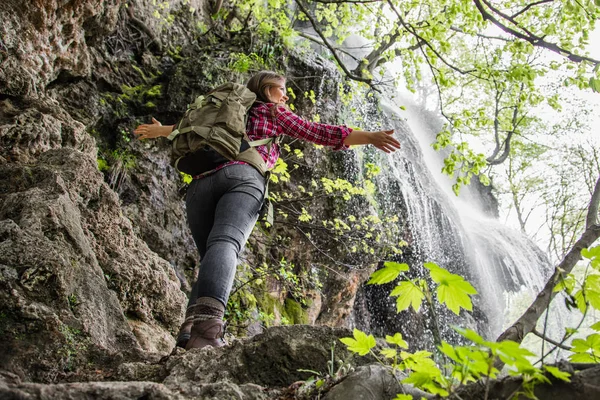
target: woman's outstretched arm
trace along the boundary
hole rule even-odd
[[[150,139],[160,137],[168,137],[173,130],[174,126],[173,125],[163,126],[159,121],[152,117],[152,124],[144,124],[140,125],[134,130],[134,134],[138,135],[138,139]]]
[[[394,130],[374,131],[366,131],[352,130],[348,136],[344,140],[344,144],[349,146],[352,145],[362,145],[371,144],[377,148],[387,153],[393,152],[401,147],[400,143],[393,136]]]

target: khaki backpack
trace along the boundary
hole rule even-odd
[[[227,83],[214,89],[205,96],[199,96],[186,112],[173,131],[167,138],[172,141],[172,151],[175,167],[182,172],[189,173],[185,168],[179,169],[183,164],[190,164],[190,158],[200,159],[208,157],[219,160],[209,162],[209,165],[217,165],[228,160],[243,161],[255,167],[265,177],[268,170],[265,162],[262,157],[254,147],[261,145],[270,145],[275,138],[269,138],[250,142],[246,132],[246,126],[247,112],[256,100],[256,95],[244,86],[236,83]],[[208,155],[207,149],[216,151],[218,155]]]

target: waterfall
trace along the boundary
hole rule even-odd
[[[495,339],[512,321],[505,319],[511,299],[519,296],[533,299],[551,273],[551,267],[544,253],[523,234],[499,223],[495,217],[493,198],[480,184],[463,187],[459,198],[451,191],[452,179],[441,174],[443,153],[435,152],[430,146],[441,123],[440,118],[403,99],[404,111],[394,100],[383,98],[380,103],[381,112],[364,112],[369,115],[378,114],[380,121],[367,121],[367,126],[379,124],[393,127],[403,147],[399,152],[383,157],[382,173],[377,177],[377,184],[383,193],[379,201],[386,213],[402,215],[403,230],[408,246],[398,261],[408,263],[416,275],[424,277],[423,262],[434,262],[453,273],[462,274],[479,292],[474,298],[474,310],[471,316],[462,310],[460,319],[439,308],[440,328],[446,340],[452,340],[453,332],[449,325],[466,326],[475,329],[489,339]],[[381,287],[363,286],[357,298],[354,317],[357,327],[382,335],[398,331],[423,343],[423,333],[431,329],[423,310],[419,313],[409,312],[396,313],[393,300],[388,298],[391,285]]]

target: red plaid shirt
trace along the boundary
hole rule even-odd
[[[248,136],[251,141],[272,137],[276,137],[284,134],[292,137],[322,145],[331,147],[335,150],[347,149],[348,147],[343,142],[352,130],[345,126],[336,126],[320,123],[306,121],[295,114],[288,109],[280,106],[275,110],[274,117],[272,109],[273,104],[263,103],[250,108],[247,124],[247,132]],[[257,146],[256,150],[260,153],[269,169],[274,166],[280,154],[279,144],[273,143],[269,153],[267,145]]]
[[[352,130],[344,125],[338,126],[306,121],[284,107],[278,106],[273,116],[272,110],[273,104],[269,103],[261,103],[252,107],[249,111],[246,130],[250,141],[280,136],[284,134],[296,138],[331,147],[335,150],[347,149],[343,142]],[[272,141],[270,152],[268,150],[268,144],[255,147],[266,163],[267,168],[272,169],[280,155],[280,146]],[[215,169],[194,178],[199,178],[218,170],[228,165],[239,164],[246,164],[241,161],[231,161],[220,166]]]

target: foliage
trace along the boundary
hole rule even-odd
[[[442,397],[451,396],[460,385],[481,380],[485,382],[498,377],[499,371],[494,365],[499,359],[508,367],[510,375],[519,375],[522,379],[521,387],[513,395],[521,395],[535,399],[534,389],[538,383],[551,383],[548,376],[569,382],[570,374],[552,366],[537,367],[529,360],[534,354],[512,341],[491,342],[486,340],[473,330],[455,327],[454,329],[472,344],[467,346],[452,345],[445,341],[438,342],[437,351],[445,356],[443,364],[437,364],[432,357],[432,353],[424,351],[407,352],[408,344],[398,332],[393,336],[386,336],[386,342],[392,346],[378,349],[375,338],[355,328],[352,338],[339,339],[353,352],[363,356],[369,354],[394,371],[405,371],[409,375],[401,381]],[[444,304],[453,311],[455,307],[469,308],[471,303],[469,297],[475,290],[462,277],[452,274],[432,263],[427,263],[426,267],[430,272],[432,280],[438,284],[438,301]],[[595,362],[600,354],[600,335],[592,334],[585,340],[573,340],[576,359]],[[371,274],[370,284],[383,284],[392,282],[409,269],[408,265],[391,262],[386,262],[383,268]],[[397,293],[402,304],[410,304],[415,297],[409,292]],[[423,287],[422,282],[401,281],[394,291],[401,287]],[[450,301],[439,292],[449,291],[460,294]],[[585,254],[595,260],[600,251],[595,249],[586,250]],[[420,292],[420,297],[424,296],[426,292]],[[434,306],[428,302],[429,308]]]
[[[375,338],[371,335],[367,335],[363,332],[355,328],[353,334],[354,338],[343,338],[339,340],[343,343],[346,344],[349,350],[363,356],[369,353],[376,345]]]
[[[387,254],[399,254],[405,243],[398,239],[399,233],[398,217],[380,219],[371,209],[364,213],[365,205],[375,205],[373,180],[381,170],[373,162],[366,162],[364,168],[354,180],[322,176],[306,165],[305,152],[314,150],[310,147],[299,148],[287,143],[281,143],[281,156],[272,171],[269,194],[275,208],[274,226],[261,225],[261,229],[255,229],[248,246],[251,254],[262,248],[270,251],[258,252],[258,258],[238,274],[229,304],[238,303],[228,313],[228,318],[233,325],[243,327],[257,312],[264,325],[302,322],[303,315],[299,319],[295,303],[299,305],[304,313],[311,304],[310,294],[321,289],[323,280],[330,274],[345,274],[348,268],[362,267],[365,263],[374,262]],[[282,294],[275,305],[271,299],[261,295],[268,290],[275,288]],[[305,247],[314,250],[307,261],[306,256],[294,257],[294,250]],[[323,211],[323,206],[334,209],[333,215],[326,215]]]
[[[445,305],[453,312],[458,315],[461,308],[471,311],[472,307],[470,296],[478,293],[471,284],[466,281],[460,276],[452,273],[434,263],[425,263],[424,266],[429,272],[431,280],[437,285],[435,292],[440,303]],[[421,306],[423,300],[426,299],[431,304],[431,294],[428,283],[423,279],[419,278],[411,279],[401,280],[397,286],[391,291],[390,296],[397,297],[397,313],[412,307],[417,312]],[[394,281],[404,272],[409,270],[408,264],[401,264],[394,262],[385,262],[383,268],[373,273],[367,284],[384,284]]]
[[[282,156],[272,170],[269,196],[275,207],[275,225],[286,229],[290,227],[297,231],[308,245],[316,249],[333,247],[332,242],[340,246],[340,253],[349,256],[361,253],[362,256],[374,261],[386,254],[399,254],[405,243],[398,239],[398,217],[395,216],[383,219],[371,214],[360,216],[346,210],[331,217],[321,214],[320,205],[324,202],[333,202],[335,208],[345,210],[354,208],[353,204],[360,204],[365,201],[371,202],[374,190],[371,180],[378,170],[371,164],[363,171],[363,175],[354,183],[342,178],[331,179],[326,177],[310,179],[310,186],[296,185],[288,189],[291,175],[294,171],[300,174],[304,163],[304,152],[297,148],[293,149],[289,144],[282,144]],[[271,238],[280,242],[286,240],[271,234]],[[329,257],[329,261],[337,261]]]
[[[534,110],[546,105],[558,111],[563,101],[559,89],[544,91],[544,81],[550,80],[582,90],[590,89],[597,92],[600,88],[599,61],[586,56],[585,50],[600,13],[600,6],[591,0],[572,2],[506,0],[492,3],[486,0],[454,0],[415,2],[391,0],[384,2],[295,0],[296,7],[290,7],[291,1],[270,0],[268,9],[256,0],[247,0],[237,5],[243,15],[253,15],[259,32],[270,34],[275,31],[289,41],[295,34],[290,28],[296,26],[300,32],[304,26],[293,21],[308,21],[319,37],[299,33],[302,37],[322,46],[332,57],[346,76],[358,82],[376,87],[390,82],[389,74],[384,74],[386,66],[395,62],[402,65],[393,79],[414,91],[429,80],[437,90],[437,105],[447,122],[434,143],[436,149],[449,149],[443,172],[456,177],[455,193],[475,175],[481,175],[487,165],[500,165],[512,151],[511,142],[535,126],[539,119],[534,116]],[[348,54],[340,45],[353,33],[367,40],[363,55]],[[478,137],[485,145],[488,154],[471,149],[467,143],[469,137]],[[481,180],[486,185],[489,179],[483,174]],[[352,62],[343,61],[342,54]]]
[[[266,69],[266,64],[264,60],[258,54],[254,53],[247,54],[243,53],[231,53],[231,59],[229,64],[229,68],[234,71],[240,73],[247,73],[250,69],[257,70],[261,70]]]
[[[229,323],[240,331],[246,328],[249,322],[257,318],[254,313],[258,316],[258,320],[266,327],[272,326],[276,324],[281,325],[300,323],[307,323],[305,309],[312,304],[307,297],[307,293],[313,290],[319,290],[322,285],[318,275],[312,271],[296,267],[294,263],[283,258],[276,262],[264,262],[256,268],[248,264],[240,266],[236,275],[236,280],[227,307],[225,316]],[[281,287],[281,292],[288,296],[282,305],[279,300],[270,296],[267,287],[275,283]]]
[[[556,292],[563,292],[566,297],[566,303],[569,307],[577,309],[585,316],[589,309],[600,310],[600,245],[581,250],[582,257],[587,260],[590,270],[584,274],[582,278],[578,279],[575,274],[563,274],[560,280],[553,290]],[[571,351],[570,360],[573,362],[590,363],[600,363],[600,335],[597,333],[593,333],[584,338],[574,338],[571,342]],[[561,342],[565,342],[579,332],[577,329],[568,329]],[[597,323],[590,328],[598,331],[600,328],[600,323]]]

